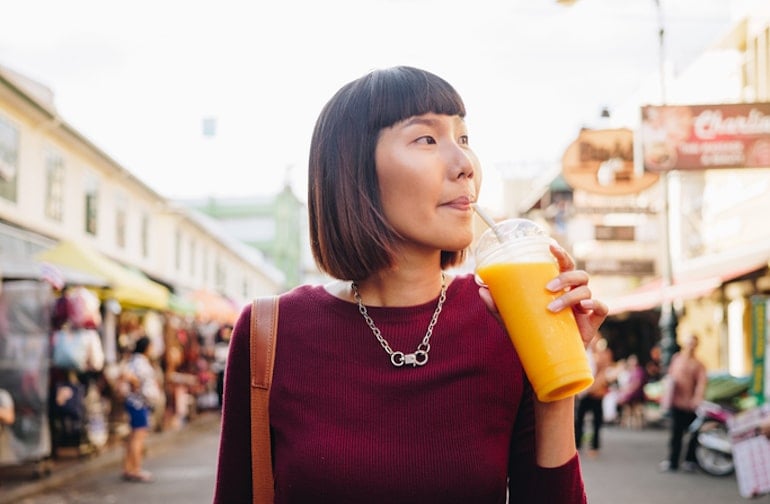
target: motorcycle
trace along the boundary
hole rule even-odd
[[[696,417],[689,427],[690,435],[695,436],[695,456],[697,465],[707,474],[715,476],[726,476],[732,474],[735,469],[732,446],[728,431],[728,421],[735,413],[731,410],[717,403],[704,401],[696,410]]]

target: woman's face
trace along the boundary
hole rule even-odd
[[[383,208],[387,220],[403,239],[403,246],[434,252],[438,250],[456,251],[466,248],[473,239],[471,202],[476,201],[481,181],[481,173],[478,159],[469,146],[465,122],[460,117],[429,113],[409,118],[381,131],[375,150],[375,161]]]

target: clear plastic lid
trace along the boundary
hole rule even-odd
[[[507,220],[497,224],[494,229],[489,229],[482,234],[475,249],[476,265],[480,266],[506,260],[514,260],[518,262],[529,261],[553,260],[549,250],[550,237],[543,227],[528,219],[517,218]]]

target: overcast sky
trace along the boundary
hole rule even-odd
[[[58,111],[65,120],[156,191],[169,197],[236,196],[271,193],[280,189],[291,166],[291,184],[304,200],[308,141],[320,108],[340,86],[374,68],[403,64],[422,67],[445,77],[466,100],[471,141],[485,169],[487,203],[494,206],[499,193],[500,166],[524,167],[557,161],[582,126],[597,122],[602,107],[621,103],[658,69],[658,13],[655,0],[581,0],[567,8],[552,0],[280,0],[274,1],[198,0],[1,0],[0,63],[51,87]],[[738,9],[752,0],[660,0],[666,32],[666,55],[676,70],[725,32]],[[217,135],[205,138],[201,125],[205,117],[217,118]]]

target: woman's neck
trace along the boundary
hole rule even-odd
[[[422,304],[434,299],[440,294],[443,279],[439,265],[433,268],[425,268],[417,270],[392,269],[376,273],[368,278],[357,282],[358,290],[364,304],[371,306],[384,306],[388,307],[411,306]],[[444,280],[448,283],[448,279]]]
[[[428,302],[436,298],[440,294],[442,278],[441,270],[437,261],[435,267],[418,269],[408,269],[400,268],[384,270],[356,282],[358,290],[364,304],[370,306],[400,307],[407,306],[413,306]],[[324,286],[325,290],[332,295],[348,302],[355,303],[351,280],[334,280]],[[447,287],[451,281],[451,278],[446,276],[445,280]]]

